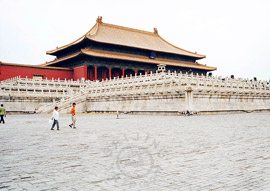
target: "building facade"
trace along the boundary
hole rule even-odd
[[[109,24],[102,22],[102,17],[98,17],[96,24],[84,35],[75,41],[62,47],[57,47],[55,50],[47,51],[47,54],[57,57],[54,60],[35,67],[25,65],[23,66],[4,63],[0,63],[0,72],[5,73],[0,79],[1,80],[15,76],[11,73],[6,71],[6,67],[20,67],[22,68],[18,74],[23,78],[25,73],[30,74],[28,77],[40,76],[43,78],[51,78],[70,79],[79,80],[77,79],[92,80],[102,80],[107,78],[122,77],[133,75],[146,74],[157,71],[159,65],[166,66],[166,70],[198,73],[200,75],[205,74],[210,71],[216,70],[216,68],[200,64],[197,61],[206,57],[205,56],[179,48],[169,43],[159,36],[157,29],[155,27],[154,32],[150,32]],[[49,75],[46,70],[50,70]],[[34,67],[36,70],[32,71]]]

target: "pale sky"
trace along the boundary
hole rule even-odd
[[[86,33],[95,23],[98,16],[103,16],[103,22],[113,24],[149,31],[153,31],[154,26],[158,29],[159,35],[169,42],[181,48],[191,51],[206,55],[206,58],[198,61],[200,63],[219,68],[214,74],[225,77],[233,74],[237,77],[248,78],[256,77],[263,80],[270,80],[270,0],[161,0],[138,0],[134,1],[122,0],[12,0],[0,0],[0,61],[4,62],[35,65],[44,63],[55,58],[46,54],[46,50],[53,50],[57,46],[62,46],[77,39]]]

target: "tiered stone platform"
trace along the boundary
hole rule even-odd
[[[147,75],[132,76],[123,78],[117,78],[101,81],[79,81],[32,79],[23,78],[18,77],[1,82],[1,92],[0,96],[1,100],[6,106],[8,111],[19,111],[43,113],[47,113],[52,111],[55,105],[59,106],[62,112],[67,112],[73,102],[78,103],[78,111],[83,112],[150,112],[173,113],[197,113],[243,111],[248,112],[262,110],[270,110],[270,93],[269,82],[245,79],[240,78],[236,79],[213,76],[203,76],[188,74],[165,72],[159,73],[151,73]]]

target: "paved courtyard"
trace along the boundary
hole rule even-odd
[[[102,190],[108,191],[139,190],[160,191],[185,190],[189,191],[204,190],[226,190],[230,191],[237,190],[241,191],[250,190],[270,190],[270,113],[251,113],[247,114],[214,115],[208,116],[177,116],[121,115],[119,120],[114,115],[104,114],[103,115],[83,114],[77,116],[78,122],[78,129],[72,129],[67,126],[71,120],[69,115],[60,115],[60,131],[51,131],[48,122],[51,115],[11,115],[7,116],[5,125],[0,124],[0,190],[65,190],[91,190],[95,191]]]

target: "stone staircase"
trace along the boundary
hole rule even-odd
[[[56,105],[57,106],[59,107],[59,112],[63,111],[69,108],[71,108],[72,104],[72,103],[76,102],[74,103],[78,104],[86,101],[87,93],[87,91],[86,90],[82,90],[81,92],[71,96],[67,98],[63,98],[60,100],[59,101],[44,105],[37,110],[36,109],[36,113],[52,113]]]

